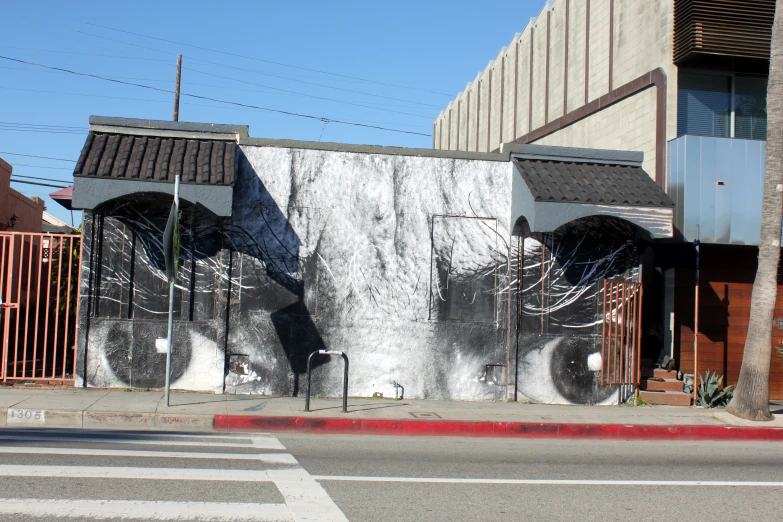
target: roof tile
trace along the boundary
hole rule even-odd
[[[77,162],[74,172],[74,176],[91,176],[158,181],[172,183],[176,175],[180,175],[183,182],[223,185],[233,184],[234,180],[237,143],[231,141],[219,140],[190,140],[149,136],[133,136],[90,132]]]
[[[515,162],[533,197],[537,201],[567,202],[612,205],[657,206],[673,206],[673,202],[642,168],[629,166],[518,159]]]

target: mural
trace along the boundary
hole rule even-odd
[[[611,403],[617,401],[617,387],[600,386],[603,279],[616,277],[638,280],[640,259],[635,243],[640,233],[636,227],[624,221],[603,217],[592,217],[574,221],[550,234],[527,234],[519,239],[517,258],[521,271],[517,287],[520,294],[519,376],[536,375],[536,380],[520,377],[517,389],[519,394],[539,402],[591,404]]]
[[[600,352],[599,281],[605,277],[637,277],[636,228],[611,218],[587,218],[552,233],[512,237],[509,223],[513,166],[508,162],[245,146],[238,153],[232,217],[222,221],[197,205],[183,204],[183,241],[177,286],[172,383],[174,388],[245,394],[302,395],[307,356],[318,349],[344,350],[350,358],[350,395],[394,397],[393,381],[401,384],[409,398],[480,400],[504,399],[508,393],[542,402],[596,404],[615,400],[617,389],[598,385],[596,353]],[[166,358],[155,341],[166,336],[167,287],[164,275],[161,240],[170,202],[165,196],[134,196],[85,213],[82,297],[77,385],[162,388]],[[342,393],[342,362],[325,356],[314,358],[313,393],[336,397]],[[505,380],[507,356],[512,366]]]

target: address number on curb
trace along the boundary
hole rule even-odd
[[[45,410],[14,409],[9,409],[7,413],[7,424],[24,423],[36,423],[45,424]]]

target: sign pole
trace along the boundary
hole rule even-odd
[[[174,306],[175,292],[176,268],[169,276],[169,298],[168,321],[165,386],[165,403],[168,408],[170,404],[170,385],[171,371],[173,328]],[[175,176],[174,201],[172,211],[174,214],[174,226],[178,228],[180,175]],[[174,248],[174,255],[178,257],[178,248]],[[175,267],[179,259],[174,258],[173,262]],[[174,235],[176,238],[176,231]]]

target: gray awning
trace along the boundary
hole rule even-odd
[[[139,129],[132,129],[137,134],[131,134],[126,128],[117,128],[115,133],[110,127],[106,132],[90,132],[74,171],[74,184],[72,205],[74,209],[94,209],[107,202],[115,199],[143,193],[173,194],[175,176],[181,176],[180,195],[182,199],[201,206],[221,217],[231,216],[234,178],[236,173],[236,155],[237,145],[233,135],[227,133],[225,137],[211,134],[209,139],[194,139],[191,134],[156,136],[151,130],[149,135],[141,135]]]
[[[647,231],[654,238],[673,238],[674,204],[666,194],[638,164],[604,164],[589,162],[555,160],[520,157],[515,159],[512,186],[512,225],[522,216],[526,219],[532,232],[551,232],[571,221],[590,216],[607,216],[619,218],[632,223]]]

